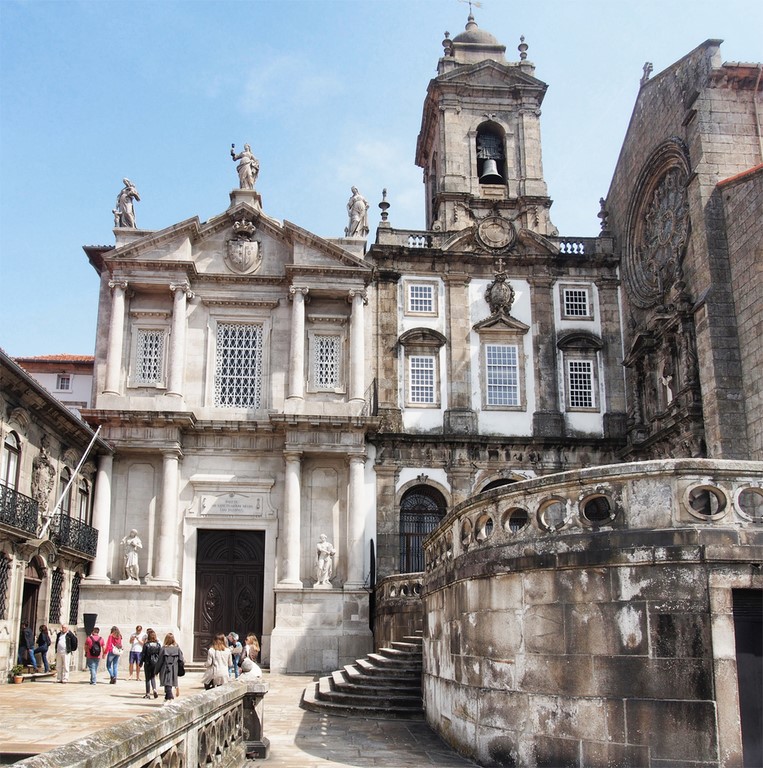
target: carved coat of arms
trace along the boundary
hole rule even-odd
[[[260,268],[262,260],[259,241],[254,240],[255,227],[252,222],[243,220],[234,222],[233,231],[234,237],[226,242],[227,251],[224,259],[227,267],[233,272],[240,274],[253,274]]]

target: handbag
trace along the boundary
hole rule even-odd
[[[111,653],[118,656],[122,654],[123,650],[121,647],[114,645],[111,649]]]
[[[185,675],[185,669],[184,660],[180,658],[178,660],[178,668],[177,672],[179,678]]]

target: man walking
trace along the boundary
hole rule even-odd
[[[104,641],[99,635],[99,628],[96,626],[86,640],[86,646],[85,650],[86,664],[90,672],[90,685],[96,685],[100,659],[103,653],[104,647]]]
[[[24,621],[21,625],[21,630],[19,639],[18,656],[18,664],[24,665],[31,665],[36,673],[37,667],[34,651],[34,636],[32,631],[29,627],[28,622]]]
[[[56,636],[55,643],[56,665],[56,681],[60,683],[68,683],[71,657],[71,653],[77,650],[78,642],[75,634],[68,629],[67,625],[62,624],[61,629]]]

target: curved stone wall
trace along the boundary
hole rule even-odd
[[[429,724],[458,751],[484,765],[517,766],[742,765],[731,590],[763,588],[763,463],[702,460],[670,460],[607,466],[541,477],[484,493],[456,507],[425,543],[424,614],[424,698]]]

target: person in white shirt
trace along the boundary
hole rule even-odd
[[[140,681],[141,655],[147,636],[141,625],[137,625],[134,633],[130,635],[129,672],[128,680],[132,678],[133,668],[135,672],[135,679]]]
[[[68,683],[69,679],[69,671],[72,652],[77,650],[78,642],[75,634],[68,629],[67,625],[62,624],[60,632],[57,633],[55,642],[56,664],[56,681],[60,683]]]

